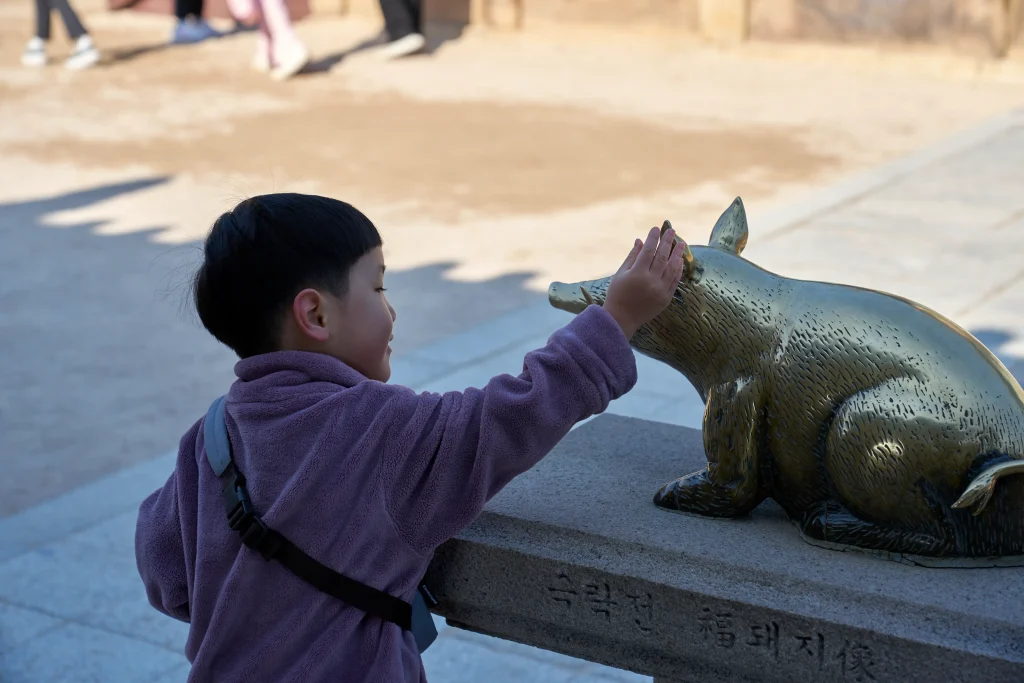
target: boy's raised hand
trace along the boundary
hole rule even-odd
[[[651,229],[644,244],[637,238],[633,248],[611,280],[603,307],[617,322],[629,340],[639,328],[662,313],[670,302],[683,274],[685,241],[674,245],[675,231],[670,227],[663,233],[656,227]]]

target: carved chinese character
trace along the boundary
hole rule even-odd
[[[836,659],[840,659],[843,676],[851,675],[857,683],[869,680],[876,680],[872,670],[875,664],[871,647],[857,643],[852,644],[846,640],[844,646],[836,656]]]
[[[577,594],[574,583],[567,574],[561,573],[558,577],[558,582],[563,587],[548,587],[548,591],[555,602],[564,603],[567,608],[571,608],[572,601]]]
[[[606,583],[600,584],[587,584],[585,587],[585,594],[593,612],[597,614],[603,614],[607,622],[610,621],[611,613],[611,608],[617,606],[617,602],[612,600],[610,586]]]
[[[633,609],[634,623],[641,631],[647,633],[651,631],[653,626],[653,601],[651,593],[645,593],[638,595],[627,594],[627,598],[631,600]]]
[[[704,640],[707,640],[710,635],[714,633],[714,617],[712,614],[710,609],[706,607],[702,609],[702,615],[698,618],[699,624],[699,634],[703,635]]]
[[[732,630],[733,614],[726,612],[713,614],[709,608],[703,608],[701,617],[699,617],[700,625],[700,631],[706,641],[710,635],[715,635],[716,647],[731,648],[735,645],[736,635]]]
[[[773,621],[767,624],[761,625],[754,625],[750,627],[750,637],[746,642],[747,645],[755,647],[765,647],[772,655],[776,660],[778,656],[779,625]]]
[[[825,642],[824,634],[817,633],[813,636],[797,635],[793,636],[800,642],[799,651],[805,653],[806,655],[817,659],[819,671],[823,668],[824,664]]]

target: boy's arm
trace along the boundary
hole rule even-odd
[[[397,532],[414,548],[426,554],[468,525],[482,510],[486,502],[515,477],[535,465],[581,420],[605,410],[610,402],[630,390],[636,381],[635,357],[621,328],[605,310],[595,304],[578,315],[565,327],[555,332],[544,347],[529,353],[524,360],[524,371],[517,377],[503,375],[493,378],[484,388],[444,394],[404,395],[403,426],[391,433],[385,453],[390,459],[383,463],[385,498]]]
[[[140,506],[135,537],[135,547],[137,567],[151,605],[161,612],[184,622],[190,622],[189,590],[187,562],[182,537],[181,505],[188,500],[195,506],[197,496],[196,437],[201,420],[181,440],[176,468],[164,486],[150,495]]]

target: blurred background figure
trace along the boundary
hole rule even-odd
[[[259,34],[256,53],[253,59],[253,66],[258,70],[269,73],[277,80],[287,79],[301,71],[309,61],[309,52],[294,31],[288,8],[283,0],[228,0],[229,9],[239,23],[250,25],[258,24]]]
[[[203,0],[175,0],[175,14],[177,21],[171,37],[171,44],[187,44],[196,43],[211,38],[220,37],[220,33],[209,24],[203,17]]]
[[[92,66],[99,61],[99,55],[89,35],[78,16],[67,0],[35,0],[36,18],[36,34],[28,43],[22,55],[22,65],[30,67],[43,67],[48,61],[46,47],[51,35],[51,14],[54,9],[59,12],[64,23],[69,37],[74,43],[72,51],[65,61],[65,66],[70,69],[84,69]]]
[[[381,49],[381,55],[387,58],[393,59],[413,54],[423,49],[426,42],[421,30],[421,0],[380,0],[380,6],[384,19],[388,43]]]

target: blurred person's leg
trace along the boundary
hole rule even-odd
[[[175,0],[175,15],[179,22],[189,18],[202,19],[203,4],[203,0]]]
[[[255,27],[258,32],[257,39],[257,48],[252,62],[253,68],[259,71],[268,72],[273,68],[273,61],[271,51],[272,47],[269,31],[264,21],[263,16],[258,0],[227,0],[227,5],[229,12],[235,20],[237,26]]]
[[[51,8],[48,0],[35,0],[36,16],[36,37],[40,38],[44,41],[49,41],[51,34]]]
[[[22,55],[22,63],[27,66],[44,66],[47,61],[45,44],[51,36],[51,12],[56,9],[60,14],[69,38],[75,42],[73,48],[65,63],[66,67],[72,69],[83,69],[95,65],[99,60],[99,54],[81,20],[70,4],[68,0],[36,0],[36,36],[30,41]]]
[[[87,33],[87,32],[77,14],[67,0],[49,0],[51,7],[59,12],[66,28],[68,35],[72,40],[76,41]]]
[[[48,0],[35,0],[36,22],[36,34],[30,40],[23,51],[21,59],[22,64],[27,67],[42,67],[48,62],[45,43],[50,39],[51,26],[50,19],[51,10]]]
[[[99,60],[100,55],[87,31],[68,0],[49,0],[51,7],[55,8],[61,15],[69,36],[75,43],[72,53],[68,57],[64,63],[67,68],[76,70],[88,68],[96,64]]]
[[[259,0],[262,18],[259,28],[269,41],[269,53],[273,64],[272,75],[275,79],[281,80],[286,79],[299,72],[309,62],[309,53],[295,32],[285,0]]]
[[[222,35],[212,27],[208,23],[203,17],[203,0],[175,0],[175,14],[177,22],[171,38],[172,44],[184,44],[200,42],[209,38],[218,37]]]
[[[385,28],[390,42],[382,51],[383,55],[390,58],[402,57],[419,51],[425,46],[425,40],[421,30],[421,7],[420,0],[379,0],[381,9],[385,22]]]

